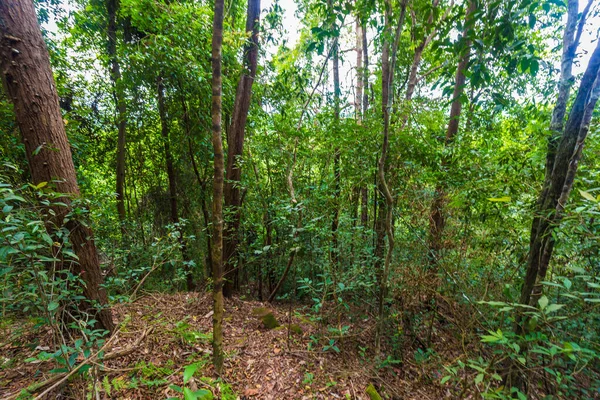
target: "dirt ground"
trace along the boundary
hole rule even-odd
[[[287,304],[273,305],[236,298],[226,301],[224,328],[226,358],[224,375],[216,380],[210,360],[211,354],[212,300],[209,294],[186,293],[172,294],[147,293],[135,302],[114,306],[115,317],[122,326],[105,351],[123,355],[94,364],[85,378],[74,376],[46,394],[47,399],[149,399],[184,398],[173,385],[188,387],[192,390],[205,389],[212,392],[215,398],[230,399],[370,399],[365,391],[370,384],[383,396],[390,399],[431,399],[452,398],[448,387],[440,384],[443,368],[416,361],[412,355],[406,356],[401,365],[390,363],[385,367],[373,363],[373,321],[368,318],[351,322],[342,336],[337,337],[320,324],[311,320],[303,307],[291,308]],[[15,398],[22,389],[52,377],[50,370],[57,367],[53,361],[31,363],[25,360],[52,346],[52,335],[49,329],[33,331],[30,325],[15,323],[6,329],[0,341],[0,399]],[[271,329],[265,327],[261,318],[255,315],[258,307],[269,308],[281,326]],[[185,386],[182,377],[187,367],[193,364],[198,367]],[[39,395],[45,389],[40,389],[34,395]],[[456,344],[448,343],[448,349]]]

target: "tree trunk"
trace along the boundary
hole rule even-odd
[[[223,198],[224,160],[221,134],[222,130],[222,49],[223,34],[224,0],[215,0],[214,9],[212,44],[212,102],[211,106],[212,126],[212,140],[214,156],[213,203],[213,243],[212,247],[213,289],[213,363],[217,374],[221,374],[223,370],[224,355],[223,350],[223,336],[222,325],[224,308],[223,287]]]
[[[364,78],[365,76],[363,64],[363,37],[364,31],[359,17],[357,17],[355,25],[356,33],[356,74],[357,78],[355,100],[355,117],[358,124],[362,124],[362,106],[364,87]]]
[[[49,226],[56,228],[62,225],[66,214],[71,210],[71,199],[80,195],[76,179],[76,174],[61,112],[47,50],[37,20],[33,4],[30,0],[1,0],[0,5],[0,69],[4,86],[9,97],[13,103],[16,120],[20,129],[34,185],[43,182],[49,182],[57,192],[66,194],[60,200],[68,205],[54,209],[56,214],[47,221]],[[91,229],[73,219],[65,224],[70,233],[69,239],[78,258],[78,264],[72,267],[72,272],[80,275],[85,283],[83,290],[85,297],[107,307],[107,295],[102,285],[103,278]],[[98,328],[113,331],[114,325],[110,309],[105,307],[94,316]]]
[[[231,124],[228,134],[228,146],[226,180],[224,188],[225,208],[230,212],[230,216],[225,226],[224,245],[224,250],[223,254],[225,277],[223,296],[228,297],[232,295],[234,278],[233,274],[238,275],[237,262],[237,250],[239,239],[239,230],[241,219],[241,199],[240,188],[242,168],[239,162],[243,152],[243,147],[246,124],[249,110],[253,84],[256,75],[258,54],[258,43],[260,8],[260,0],[249,0],[247,9],[246,32],[251,32],[251,36],[244,49],[244,70],[238,83]]]
[[[591,57],[587,68],[582,78],[577,95],[572,106],[564,129],[557,143],[556,150],[553,160],[548,187],[543,189],[537,204],[531,232],[529,254],[527,264],[527,271],[521,293],[520,303],[535,306],[542,292],[542,282],[545,278],[555,243],[553,233],[563,217],[563,212],[572,187],[585,140],[600,91],[600,79],[598,78],[600,69],[600,42]]]
[[[361,28],[362,36],[363,64],[363,95],[362,105],[363,109],[363,119],[368,111],[369,105],[369,59],[368,48],[367,31],[367,27],[363,20],[361,21],[362,25],[362,30]]]
[[[388,245],[380,280],[380,292],[378,306],[378,321],[375,342],[376,352],[379,354],[384,315],[384,300],[387,293],[387,280],[394,246],[393,223],[393,197],[386,181],[387,163],[387,154],[389,146],[389,139],[390,111],[392,103],[391,90],[393,86],[394,74],[394,69],[400,36],[404,22],[407,0],[402,0],[400,18],[397,26],[393,43],[391,41],[391,23],[392,8],[391,1],[387,0],[384,5],[385,7],[384,40],[382,54],[382,98],[383,140],[380,158],[378,164],[378,184],[385,200],[385,217],[384,224]],[[378,242],[383,242],[383,236],[380,232]]]
[[[444,143],[446,147],[451,145],[458,131],[462,108],[462,103],[461,98],[463,94],[466,81],[466,74],[470,58],[471,43],[470,32],[473,26],[473,15],[477,6],[476,1],[472,0],[469,4],[466,14],[462,38],[464,45],[462,49],[463,53],[459,59],[456,72],[455,81],[449,120]],[[440,171],[442,175],[436,186],[430,213],[429,251],[430,267],[436,273],[442,247],[442,237],[446,221],[444,212],[444,208],[447,201],[446,196],[446,185],[444,172],[450,160],[447,156],[443,156],[440,167]]]
[[[357,63],[357,76],[356,99],[355,112],[358,125],[362,125],[363,119],[368,107],[368,96],[365,96],[365,87],[368,81],[368,59],[366,45],[366,30],[363,26],[360,17],[356,18],[356,41]],[[366,229],[368,222],[368,190],[366,186],[359,187],[361,206],[360,218],[362,227]]]
[[[363,228],[367,228],[368,224],[368,191],[367,187],[362,187],[360,188],[361,198],[361,224]]]
[[[117,117],[116,123],[118,131],[116,166],[116,192],[117,208],[122,234],[125,234],[124,222],[126,218],[126,213],[124,201],[124,188],[125,176],[126,154],[126,106],[121,79],[121,74],[117,54],[117,39],[116,35],[117,29],[117,15],[119,4],[119,0],[107,0],[108,25],[107,29],[108,43],[107,50],[110,61],[110,75],[113,87]]]
[[[176,176],[172,153],[170,147],[170,136],[168,122],[167,110],[165,102],[163,77],[159,76],[157,80],[158,105],[161,124],[161,133],[163,141],[168,182],[169,192],[170,216],[171,222],[175,225],[179,224],[179,218],[177,196],[177,187]],[[179,234],[178,241],[181,247],[182,258],[186,266],[186,286],[188,291],[193,291],[195,287],[193,276],[189,262],[189,258],[187,252],[187,247],[183,236],[183,232],[180,226],[175,227]]]
[[[201,191],[201,209],[203,217],[203,223],[206,236],[205,274],[205,278],[212,277],[211,239],[211,236],[209,230],[209,217],[208,208],[206,204],[206,179],[203,178],[200,173],[195,159],[192,140],[192,130],[187,107],[185,99],[181,98],[182,105],[184,125],[186,132],[188,147],[188,151],[192,167]]]
[[[338,232],[340,209],[340,186],[341,175],[340,168],[341,156],[339,147],[335,147],[334,152],[334,160],[333,167],[334,171],[333,216],[331,230],[332,242],[330,256],[333,268],[339,264],[339,253]],[[339,132],[340,111],[340,96],[341,92],[340,88],[339,67],[339,45],[337,40],[333,40],[331,52],[332,52],[333,75],[334,93],[334,124],[333,128],[335,132]],[[331,0],[329,4],[331,8]]]

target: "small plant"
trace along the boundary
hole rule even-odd
[[[312,385],[314,378],[314,374],[310,373],[311,372],[306,372],[304,375],[304,377],[303,384],[308,385]]]
[[[326,352],[332,350],[336,352],[336,353],[340,353],[340,349],[337,347],[335,343],[336,343],[334,339],[330,339],[328,344],[323,347],[323,352]]]

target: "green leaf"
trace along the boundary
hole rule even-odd
[[[184,384],[188,382],[189,380],[199,368],[199,364],[198,365],[197,363],[186,366],[183,373],[183,380]]]
[[[547,297],[544,294],[538,301],[539,306],[540,304],[540,309],[543,310],[545,309],[549,302]]]
[[[474,381],[476,385],[477,384],[478,384],[482,382],[484,378],[484,374],[482,373],[478,373]]]
[[[565,306],[564,304],[550,304],[545,310],[545,312],[546,314],[557,311],[558,310]]]
[[[502,196],[504,197],[494,198],[489,198],[486,200],[493,202],[509,202],[511,201],[511,197],[509,196]]]
[[[48,311],[52,311],[58,308],[59,307],[59,303],[53,301],[48,304]]]
[[[172,384],[174,385],[170,385],[169,388],[179,393],[183,393],[183,389],[180,386],[176,385]]]
[[[580,190],[579,191],[579,192],[584,199],[585,197],[585,199],[593,202],[597,202],[597,200],[593,195],[586,191]]]
[[[449,375],[445,376],[441,379],[441,384],[445,384],[447,382],[451,379],[451,376]]]
[[[183,391],[184,396],[184,400],[211,400],[214,398],[211,392],[205,389],[201,389],[196,391],[192,391],[192,390],[188,388],[184,388]]]

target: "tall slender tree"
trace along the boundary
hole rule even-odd
[[[391,1],[385,0],[384,21],[382,57],[382,94],[381,101],[383,129],[383,137],[380,157],[378,161],[378,186],[385,200],[385,210],[380,208],[378,239],[379,246],[384,241],[382,231],[383,230],[388,241],[387,250],[384,261],[383,270],[379,272],[380,280],[380,292],[378,302],[378,314],[379,318],[376,335],[376,349],[379,353],[384,314],[384,302],[387,291],[387,282],[394,246],[393,217],[393,196],[386,180],[387,164],[387,159],[389,147],[390,113],[392,102],[392,91],[394,79],[394,70],[401,32],[404,24],[407,0],[402,0],[400,13],[394,35],[392,31],[393,24],[392,19],[393,13]],[[385,211],[385,216],[381,213]]]
[[[335,146],[334,151],[333,168],[334,176],[333,215],[331,227],[332,242],[330,256],[332,264],[335,268],[339,262],[339,254],[338,231],[340,211],[340,203],[341,167],[341,155],[339,146]],[[340,83],[339,58],[339,41],[335,37],[331,45],[332,47],[331,52],[333,75],[334,101],[334,113],[333,127],[337,134],[340,129],[340,98],[341,94]],[[329,0],[328,5],[332,14],[335,15],[333,8],[333,1]],[[339,29],[333,24],[332,29]]]
[[[66,216],[72,209],[72,199],[80,194],[70,147],[59,105],[59,101],[47,50],[37,19],[32,0],[2,0],[0,4],[0,75],[7,94],[13,103],[16,120],[20,129],[34,185],[46,182],[54,186],[54,190],[64,194],[60,199],[66,206],[54,208],[52,213],[48,213],[48,226],[52,230],[62,226]],[[113,331],[114,327],[111,311],[107,306],[107,294],[102,286],[103,280],[99,260],[91,229],[74,218],[69,218],[65,226],[70,232],[69,239],[78,258],[78,264],[72,264],[72,272],[80,276],[85,283],[83,290],[85,297],[104,306],[95,317],[98,327]],[[87,311],[94,312],[87,307],[82,305]]]
[[[179,216],[177,194],[177,179],[171,146],[171,140],[168,120],[167,105],[165,99],[165,91],[163,78],[160,75],[157,79],[157,93],[159,114],[161,125],[161,133],[163,144],[166,168],[167,172],[170,213],[171,223],[176,225],[180,223]],[[178,235],[178,239],[181,249],[183,260],[186,264],[187,268],[186,273],[186,282],[187,290],[192,291],[195,286],[192,272],[190,268],[186,245],[181,227],[177,226]]]
[[[225,208],[231,214],[225,224],[224,249],[223,255],[225,276],[224,295],[229,298],[233,291],[235,277],[238,276],[236,265],[237,257],[237,250],[239,239],[239,231],[241,220],[241,206],[242,198],[240,189],[242,168],[240,160],[243,154],[244,139],[252,92],[252,86],[256,76],[258,56],[258,43],[260,8],[260,0],[248,0],[247,11],[246,32],[252,32],[244,48],[244,69],[238,83],[232,116],[232,122],[228,132],[228,144],[226,178],[224,190]]]
[[[107,52],[109,57],[110,67],[110,75],[113,86],[113,94],[115,102],[116,112],[116,123],[118,131],[116,162],[116,189],[117,211],[121,225],[122,233],[125,233],[124,228],[124,222],[126,218],[126,212],[124,200],[125,193],[124,192],[126,160],[126,104],[124,94],[119,61],[117,53],[117,17],[119,6],[119,0],[106,0],[108,18],[107,31],[108,41]]]
[[[224,0],[215,0],[214,7],[212,43],[212,101],[211,105],[212,127],[212,141],[214,156],[213,200],[213,234],[212,253],[213,305],[213,363],[217,374],[222,374],[224,357],[223,350],[223,334],[222,325],[224,308],[223,285],[223,192],[224,170],[224,160],[222,140],[222,47],[223,37]]]
[[[444,146],[447,147],[451,145],[455,138],[458,132],[463,102],[462,98],[465,88],[467,72],[471,53],[471,32],[473,28],[474,19],[473,15],[477,8],[477,0],[470,0],[467,8],[462,36],[461,52],[457,66],[449,120],[444,141]],[[430,225],[429,240],[429,250],[430,264],[434,270],[437,268],[442,246],[442,235],[444,230],[446,219],[444,207],[446,202],[446,179],[440,179],[437,184],[435,190],[429,218]],[[440,170],[442,174],[447,167],[450,160],[445,155],[441,161]]]

